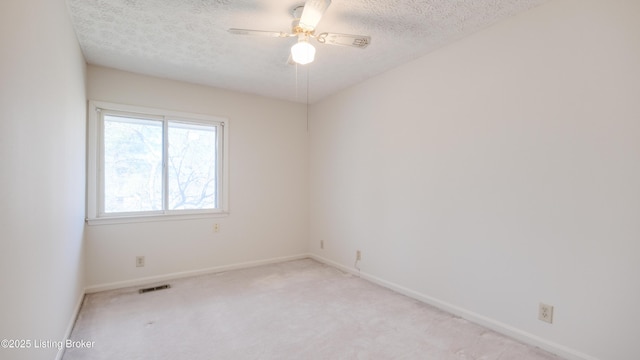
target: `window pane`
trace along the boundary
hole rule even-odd
[[[146,120],[108,115],[104,115],[104,211],[108,213],[162,210],[162,121]]]
[[[213,209],[217,207],[216,140],[216,126],[211,125],[191,124],[176,122],[169,122],[168,127],[169,146],[168,151],[168,180],[169,210],[184,209]]]

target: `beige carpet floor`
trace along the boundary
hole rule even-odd
[[[210,359],[409,359],[556,360],[560,358],[537,348],[529,346],[400,294],[309,259],[169,281],[172,288],[140,295],[135,287],[87,295],[71,336],[73,340],[95,341],[93,349],[66,349],[63,360],[90,359],[183,359],[187,360]]]

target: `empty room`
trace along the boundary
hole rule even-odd
[[[0,359],[34,360],[115,359],[335,359],[634,360],[640,358],[640,2],[634,0],[235,0],[3,0],[0,4],[0,340]]]

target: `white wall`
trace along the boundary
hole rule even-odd
[[[101,289],[113,283],[121,285],[144,278],[196,271],[230,265],[306,254],[308,231],[308,154],[306,109],[304,105],[229,92],[212,88],[129,73],[101,67],[88,66],[88,95],[90,99],[226,117],[230,122],[230,215],[223,218],[111,225],[92,225],[87,227],[87,284],[90,290]],[[146,257],[145,268],[135,268],[135,258],[138,254]],[[212,232],[214,223],[220,224],[219,233]]]
[[[352,268],[356,249],[362,250],[362,274],[381,279],[465,316],[572,358],[637,360],[640,347],[640,135],[640,1],[555,0],[321,101],[311,108],[310,147],[310,247],[315,255]],[[537,306],[540,301],[555,305],[555,322],[552,326],[537,320]],[[319,248],[320,239],[325,241],[325,250]]]
[[[60,341],[65,337],[83,291],[83,245],[85,166],[85,64],[69,21],[65,0],[2,0],[0,6],[0,128],[0,339],[48,340]],[[0,349],[0,359],[54,359],[58,349]]]

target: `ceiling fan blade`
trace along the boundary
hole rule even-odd
[[[371,36],[359,35],[344,34],[330,33],[322,33],[316,36],[315,36],[317,41],[324,44],[355,47],[360,48],[366,48],[370,44],[371,40]]]
[[[307,0],[300,18],[299,26],[305,30],[309,31],[313,31],[318,24],[324,13],[327,9],[331,3],[331,0]]]
[[[266,31],[260,30],[239,29],[235,28],[231,28],[227,30],[230,33],[240,35],[262,36],[265,37],[288,37],[293,35],[283,32]]]

